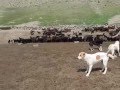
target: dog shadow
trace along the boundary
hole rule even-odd
[[[103,69],[101,68],[93,68],[92,71],[93,72],[98,71]],[[85,72],[86,71],[85,67],[84,69],[78,69],[77,72]]]
[[[93,72],[102,70],[102,68],[93,68],[92,71]],[[85,67],[84,69],[78,69],[77,72],[85,72],[86,71]],[[108,67],[108,71],[111,71],[110,67],[109,69]]]

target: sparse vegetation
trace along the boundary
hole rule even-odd
[[[114,2],[111,0],[107,1],[109,0],[83,0],[85,1],[81,0],[44,0],[46,1],[41,0],[38,1],[34,0],[35,2],[34,3],[29,1],[27,6],[26,0],[25,3],[26,5],[20,3],[19,5],[16,0],[16,4],[11,4],[12,6],[9,5],[5,7],[5,6],[3,7],[0,3],[0,5],[2,8],[0,10],[0,25],[12,25],[24,23],[34,21],[38,21],[43,25],[51,25],[68,24],[103,24],[107,22],[108,20],[109,19],[115,15],[119,15],[120,13],[120,2],[117,1],[119,0],[114,0]],[[6,5],[9,3],[3,3]],[[25,0],[21,1],[23,2]],[[41,1],[41,3],[39,2]]]

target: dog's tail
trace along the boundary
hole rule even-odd
[[[109,53],[110,51],[110,49],[108,49],[107,54],[108,57],[112,59],[116,59],[114,58],[116,57]]]
[[[107,56],[112,59],[116,59],[115,58],[112,54],[108,54],[107,52]]]

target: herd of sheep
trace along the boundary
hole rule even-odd
[[[22,44],[29,43],[36,43],[41,42],[39,43],[46,42],[88,42],[92,41],[97,38],[97,39],[101,39],[105,41],[113,41],[120,40],[120,27],[117,27],[117,28],[114,26],[109,26],[105,27],[101,26],[99,27],[87,27],[83,29],[85,30],[74,32],[76,31],[72,31],[72,29],[66,28],[64,30],[60,30],[56,28],[43,28],[41,33],[41,31],[39,31],[31,30],[30,33],[30,37],[28,38],[24,38],[20,37],[16,39],[10,40],[9,39],[8,43],[24,43]],[[86,34],[84,33],[90,33],[88,34],[84,35]],[[95,33],[99,32],[98,33],[98,34]],[[36,33],[38,34],[35,34]]]

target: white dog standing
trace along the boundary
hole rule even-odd
[[[88,54],[84,52],[80,52],[78,56],[78,59],[82,59],[86,61],[88,65],[86,72],[87,72],[86,76],[88,77],[89,76],[93,66],[95,64],[102,61],[103,62],[103,66],[102,71],[104,71],[103,74],[106,74],[107,70],[107,62],[108,64],[109,57],[113,59],[115,58],[110,54],[108,54],[104,52],[98,52],[94,54]]]
[[[119,41],[115,41],[115,42],[116,43],[112,44],[109,45],[107,53],[111,52],[111,54],[115,56],[115,51],[117,51],[120,57],[119,46]]]

